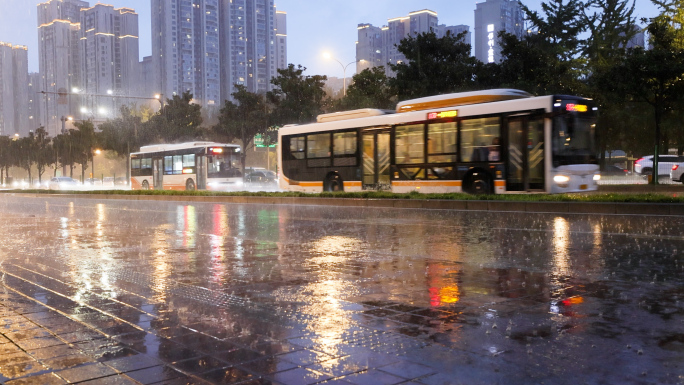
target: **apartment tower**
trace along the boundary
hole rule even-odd
[[[14,46],[8,43],[0,42],[0,135],[7,135],[12,136],[16,134],[20,136],[27,136],[29,132],[28,108],[28,102],[29,98],[28,91],[28,64],[27,47],[23,46]]]
[[[83,111],[83,118],[105,119],[116,115],[120,105],[129,103],[125,96],[138,96],[142,91],[139,86],[139,54],[138,31],[138,16],[133,9],[125,8],[115,8],[111,5],[97,4],[95,6],[81,10],[80,17],[80,68],[82,92],[86,95],[82,99],[84,105],[79,108],[79,112]],[[151,99],[154,95],[148,95]]]
[[[498,33],[503,32],[510,33],[521,38],[523,34],[524,24],[524,17],[521,5],[518,0],[488,0],[477,4],[475,12],[475,57],[483,63],[497,63],[501,61],[500,48],[498,40]]]
[[[40,87],[43,92],[40,125],[43,125],[51,136],[55,136],[61,132],[62,118],[71,115],[80,101],[69,95],[73,89],[78,90],[82,88],[80,72],[79,42],[80,36],[80,9],[89,7],[89,3],[78,0],[49,0],[44,3],[38,4],[37,9],[39,40],[39,61]]]

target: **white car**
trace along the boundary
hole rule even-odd
[[[68,177],[53,177],[49,182],[49,189],[54,190],[73,190],[77,189],[80,185],[78,181],[72,178]]]
[[[675,155],[659,155],[658,164],[658,175],[669,175],[671,170],[674,165],[679,163],[684,162],[684,157]],[[653,156],[645,156],[639,159],[635,162],[634,169],[635,173],[641,175],[651,175],[653,170]]]
[[[670,173],[670,177],[673,182],[680,182],[684,183],[684,178],[683,180],[682,176],[684,173],[684,163],[679,163],[672,166]]]

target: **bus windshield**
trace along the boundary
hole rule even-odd
[[[582,164],[597,164],[595,137],[596,121],[596,117],[571,113],[558,116],[554,119],[553,138],[553,159],[554,167],[565,165]]]
[[[215,154],[207,156],[208,169],[207,178],[222,178],[241,177],[242,175],[240,171],[240,158],[238,153],[227,152],[222,154]]]

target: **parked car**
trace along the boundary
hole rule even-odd
[[[89,178],[87,179],[86,179],[84,184],[86,185],[93,186],[98,186],[102,185],[102,181],[98,178]]]
[[[679,163],[684,162],[684,157],[680,156],[672,155],[659,155],[658,164],[658,175],[669,175],[672,168],[675,164]],[[634,169],[636,174],[643,175],[651,175],[653,170],[653,156],[649,155],[639,159],[635,162]]]
[[[107,186],[114,186],[115,182],[114,177],[104,177],[102,181],[102,185]]]
[[[70,177],[55,177],[50,180],[48,185],[50,190],[72,190],[78,188],[80,182]]]
[[[670,177],[673,182],[679,182],[684,183],[684,178],[682,178],[682,177],[684,173],[684,161],[683,163],[679,163],[672,166],[672,168],[670,172]]]
[[[248,174],[245,178],[245,182],[249,185],[263,187],[270,187],[274,188],[278,186],[277,174],[273,171],[267,170],[260,170],[258,171],[254,171]]]

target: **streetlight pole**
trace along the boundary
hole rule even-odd
[[[160,109],[163,109],[164,105],[164,95],[160,93],[161,94],[157,94],[153,97],[156,99],[160,102]]]
[[[94,160],[95,156],[100,154],[101,152],[101,150],[97,149],[95,151],[94,149],[91,160],[92,175],[92,179],[96,179],[95,168],[94,164]],[[93,186],[95,184],[94,180],[93,182]],[[103,181],[101,181],[101,184],[103,184]]]
[[[324,57],[328,59],[331,59],[339,63],[343,69],[343,94],[346,98],[346,69],[347,69],[349,65],[354,64],[360,61],[361,60],[356,60],[349,63],[345,65],[340,61],[332,56],[332,55],[328,53],[324,53]]]

